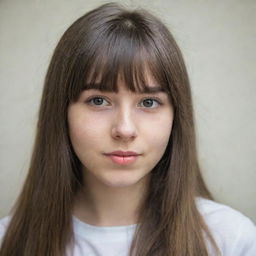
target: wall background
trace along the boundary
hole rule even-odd
[[[240,0],[189,0],[173,1],[161,0],[149,3],[145,0],[130,1],[117,1],[130,6],[146,8],[162,18],[176,38],[183,52],[186,62],[191,81],[195,108],[195,115],[197,124],[199,155],[203,174],[210,189],[217,201],[228,205],[240,211],[256,222],[256,142],[256,83],[255,61],[256,57],[256,32],[255,28],[256,20],[256,0]],[[62,34],[73,21],[91,9],[107,1],[63,0],[0,0],[0,118],[1,122],[0,129],[0,217],[7,215],[19,192],[27,172],[35,133],[38,109],[44,77],[48,64],[54,48]]]

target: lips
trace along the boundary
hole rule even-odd
[[[141,154],[135,153],[137,152],[129,151],[113,151],[113,152],[105,154],[105,155],[111,159],[113,163],[121,165],[127,165],[135,162],[137,159]]]
[[[114,151],[110,153],[105,154],[108,155],[125,156],[123,157],[127,156],[136,156],[141,155],[137,153],[132,151]]]

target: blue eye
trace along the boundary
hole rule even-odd
[[[87,102],[92,105],[97,106],[106,106],[108,103],[107,102],[104,98],[100,97],[94,97],[90,99],[87,101]],[[102,103],[106,102],[105,104]]]
[[[150,98],[146,98],[148,99],[144,99],[142,102],[144,106],[144,107],[149,108],[154,108],[160,106],[158,105],[162,105],[161,104],[158,100]]]
[[[159,100],[152,98],[148,98],[144,99],[138,104],[142,107],[147,109],[151,109],[156,108],[160,105],[162,105],[162,104]],[[94,96],[86,101],[88,104],[97,107],[104,107],[109,105],[109,102],[107,100],[100,96]]]

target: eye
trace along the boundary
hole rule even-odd
[[[90,104],[90,105],[97,106],[104,106],[108,105],[108,104],[107,100],[102,97],[96,96],[98,97],[94,97],[87,100],[86,102]]]
[[[162,104],[159,100],[151,98],[146,98],[148,99],[145,99],[140,103],[143,104],[144,107],[149,108],[155,108]]]

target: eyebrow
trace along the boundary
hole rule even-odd
[[[162,93],[167,93],[167,91],[163,88],[159,86],[150,86],[146,85],[145,87],[144,85],[143,91],[140,93],[150,94],[154,94],[164,92]],[[104,92],[110,92],[113,90],[102,89],[102,85],[99,83],[87,83],[85,86],[84,90],[92,89],[97,90]]]
[[[166,90],[165,90],[161,87],[156,86],[158,87],[151,87],[147,86],[145,87],[144,88],[143,94],[144,93],[151,94],[163,92],[166,93]]]

